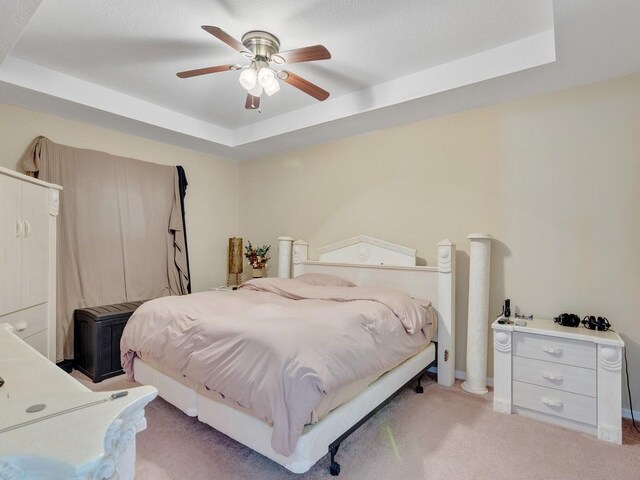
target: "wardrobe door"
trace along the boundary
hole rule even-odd
[[[21,182],[11,177],[0,174],[0,309],[0,315],[21,309],[21,239],[22,230],[21,215]]]
[[[22,274],[22,306],[27,307],[48,301],[48,293],[49,227],[49,218],[48,207],[49,193],[48,189],[34,184],[23,182],[22,187],[22,216],[24,227],[23,233],[21,270]]]

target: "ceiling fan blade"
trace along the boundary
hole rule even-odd
[[[322,45],[316,45],[307,47],[280,52],[272,56],[272,60],[277,64],[281,64],[288,63],[288,64],[322,60],[330,59],[332,54]]]
[[[247,94],[245,105],[245,109],[249,109],[254,110],[259,108],[260,106],[260,97],[254,96],[250,94]]]
[[[320,101],[326,100],[330,95],[330,93],[314,84],[295,74],[287,71],[282,72],[287,75],[280,78],[287,83]]]
[[[176,75],[181,78],[187,78],[202,75],[220,72],[232,70],[237,70],[238,65],[221,65],[219,66],[209,67],[179,72]]]
[[[232,37],[227,33],[218,27],[213,26],[203,25],[201,28],[217,38],[228,45],[232,48],[241,53],[249,53],[253,55],[241,42]]]

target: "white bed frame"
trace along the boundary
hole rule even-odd
[[[279,276],[287,278],[305,273],[325,273],[339,276],[360,285],[394,288],[414,297],[430,300],[438,315],[437,347],[432,343],[424,350],[381,377],[355,398],[335,409],[315,424],[306,426],[291,456],[286,457],[274,451],[271,446],[272,427],[256,417],[216,401],[156,370],[137,358],[134,362],[134,376],[139,383],[156,386],[160,396],[191,416],[196,416],[203,422],[296,473],[305,473],[331,448],[332,474],[340,472],[334,458],[339,442],[390,397],[434,362],[437,353],[438,384],[453,386],[455,371],[455,246],[449,239],[439,242],[437,246],[438,267],[416,266],[416,250],[364,236],[359,236],[319,249],[319,261],[308,260],[309,243],[287,237],[279,237]]]

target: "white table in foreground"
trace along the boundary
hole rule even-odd
[[[621,375],[624,342],[618,334],[612,331],[601,332],[579,327],[562,327],[551,320],[536,319],[528,320],[526,326],[499,324],[497,320],[492,324],[494,339],[494,410],[505,413],[518,413],[551,423],[597,435],[599,439],[620,444],[622,440],[621,413],[622,380]]]
[[[94,479],[98,480],[116,478],[123,480],[133,479],[135,474],[135,435],[147,427],[143,408],[158,394],[154,387],[138,387],[125,390],[127,395],[112,399],[113,392],[92,392],[44,357],[0,324],[0,376],[6,381],[0,389],[0,480]],[[45,409],[29,414],[25,409],[36,404],[46,404]]]

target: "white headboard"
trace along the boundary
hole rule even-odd
[[[308,259],[309,244],[302,240],[293,241],[292,237],[279,237],[279,277],[290,278],[293,264],[293,277],[306,273],[327,273],[341,277],[363,286],[380,286],[399,290],[413,297],[430,300],[438,315],[437,341],[438,345],[438,383],[448,386],[453,385],[455,378],[455,245],[446,239],[437,244],[438,267],[416,266],[416,250],[362,235],[318,249],[319,260],[313,261]]]

